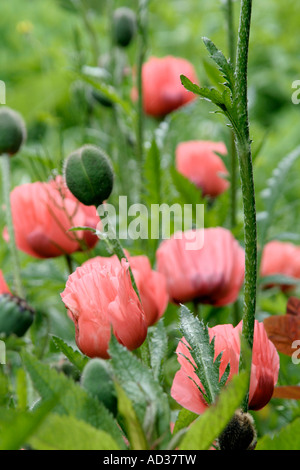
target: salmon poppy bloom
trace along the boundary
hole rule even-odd
[[[167,286],[165,277],[160,273],[152,269],[148,257],[144,255],[138,256],[130,256],[126,251],[126,256],[131,267],[140,296],[148,326],[150,326],[157,322],[163,315],[167,307],[169,299],[167,291]],[[101,267],[110,266],[116,267],[120,266],[120,262],[117,256],[114,255],[110,257],[104,257],[98,256],[87,261],[83,265],[91,263],[98,262]]]
[[[249,410],[258,410],[266,406],[272,397],[274,389],[278,379],[279,367],[279,357],[275,347],[268,338],[263,324],[255,320],[254,337],[249,395]],[[176,352],[181,367],[175,375],[171,390],[171,396],[182,406],[197,414],[201,414],[207,409],[208,405],[198,388],[202,386],[194,370],[194,362],[184,339],[179,343]],[[215,358],[222,352],[220,368],[220,378],[222,377],[229,362],[230,364],[230,372],[228,380],[239,371],[240,345],[240,335],[242,331],[242,321],[234,328],[231,324],[219,325],[209,329],[210,341],[215,336]]]
[[[195,70],[192,64],[185,59],[171,56],[167,56],[162,58],[152,57],[143,64],[142,73],[143,105],[145,113],[150,116],[157,117],[162,117],[183,106],[196,99],[195,95],[184,88],[180,79],[180,75],[186,75],[192,82],[197,83],[198,81]],[[137,100],[137,91],[135,87],[132,91],[132,99]]]
[[[185,303],[191,301],[218,306],[230,304],[236,300],[244,280],[245,262],[244,251],[228,229],[220,227],[215,228],[199,229],[195,231],[178,232],[169,239],[162,242],[156,253],[158,271],[164,274],[167,280],[168,291],[172,301],[176,303]],[[193,234],[204,237],[203,247],[198,249],[191,249],[187,248]]]
[[[298,279],[300,278],[300,247],[288,242],[283,242],[274,240],[265,245],[263,251],[261,265],[261,278],[273,275],[282,275],[293,278]],[[290,285],[281,285],[280,288],[284,291],[292,289],[294,287]],[[273,287],[269,285],[265,287]]]
[[[123,259],[119,266],[101,266],[98,262],[88,263],[78,268],[69,277],[61,297],[75,326],[75,337],[78,348],[89,357],[98,357],[106,359],[109,357],[108,350],[111,333],[111,328],[118,341],[130,350],[138,348],[145,340],[147,333],[147,323],[143,309],[136,293],[132,285],[129,270],[129,264]]]
[[[201,188],[203,196],[209,196],[213,198],[221,194],[229,187],[229,183],[223,176],[229,175],[224,163],[220,157],[215,152],[224,155],[228,154],[225,144],[221,142],[201,141],[187,141],[179,144],[176,148],[176,165],[177,171],[183,175],[196,185],[199,188]]]
[[[10,290],[8,286],[1,270],[0,271],[0,295],[10,293]]]
[[[11,202],[13,222],[15,233],[17,247],[22,251],[32,256],[39,258],[48,258],[60,256],[64,254],[70,254],[81,249],[94,246],[98,239],[93,234],[93,238],[86,232],[69,232],[69,229],[75,226],[85,226],[89,225],[95,227],[100,221],[99,217],[91,212],[91,208],[86,207],[73,197],[62,187],[62,179],[58,178],[48,183],[44,182],[37,182],[25,184],[17,187],[11,192]],[[7,235],[4,231],[4,238],[7,239]]]

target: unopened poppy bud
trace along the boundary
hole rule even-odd
[[[134,12],[130,9],[126,7],[120,7],[114,11],[113,18],[112,27],[113,33],[113,37],[116,44],[122,47],[127,47],[131,42],[136,33],[137,26],[136,23],[136,16]]]
[[[20,149],[26,138],[26,128],[25,124],[21,115],[15,111],[7,107],[0,107],[0,154],[4,154],[15,155]]]
[[[252,450],[256,447],[256,431],[254,425],[254,421],[252,417],[249,413],[244,413],[240,410],[235,413],[234,416],[225,429],[221,434],[218,439],[220,450],[231,450],[235,451]]]
[[[34,318],[34,311],[31,307],[27,305],[26,301],[16,296],[7,293],[0,295],[0,334],[7,336],[14,334],[19,337],[23,336],[29,328],[33,322]]]
[[[113,187],[114,175],[112,166],[109,159],[103,151],[97,147],[92,145],[86,145],[71,153],[66,160],[64,169],[65,175],[65,180],[68,187],[72,194],[82,203],[88,206],[95,205],[96,207],[102,204],[111,194]]]
[[[95,359],[91,359],[85,367],[83,371],[81,379],[81,383],[82,387],[88,391],[92,395],[105,405],[113,414],[116,414],[117,408],[117,402],[116,393],[113,381],[111,372],[108,365],[106,361],[98,358],[93,358]]]

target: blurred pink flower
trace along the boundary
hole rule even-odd
[[[188,77],[193,83],[197,83],[198,81],[193,65],[185,59],[171,56],[167,56],[162,58],[150,57],[148,61],[144,63],[142,71],[143,103],[145,114],[155,117],[162,117],[196,99],[196,95],[186,90],[181,83],[180,76],[182,74]],[[138,96],[136,87],[132,89],[132,99],[136,100]]]
[[[70,232],[69,229],[76,226],[91,226],[95,228],[100,221],[95,212],[92,213],[91,208],[83,205],[64,187],[62,178],[58,177],[57,179],[48,183],[40,182],[30,183],[15,187],[11,193],[12,215],[17,247],[29,255],[39,258],[49,258],[72,253],[87,247],[91,248],[97,243],[98,238],[86,232]],[[4,239],[8,240],[7,231],[3,232]]]
[[[147,333],[147,323],[143,309],[131,282],[128,263],[123,259],[121,264],[113,263],[109,266],[101,266],[97,261],[83,265],[75,270],[70,276],[61,297],[75,325],[75,334],[76,342],[80,350],[89,357],[109,358],[108,349],[111,333],[111,327],[118,341],[130,350],[138,348],[145,340]]]
[[[249,409],[254,410],[258,410],[264,407],[270,400],[273,394],[274,388],[278,380],[279,366],[279,357],[275,347],[268,337],[263,324],[255,320],[254,338],[249,396]],[[196,374],[193,366],[194,362],[187,346],[184,338],[179,343],[176,352],[181,367],[175,375],[171,390],[171,396],[182,406],[197,414],[201,414],[207,409],[208,405],[198,388],[202,389],[202,385],[199,380]],[[230,372],[228,380],[239,371],[240,345],[240,336],[242,329],[242,321],[234,328],[231,324],[219,325],[209,329],[210,341],[215,336],[215,358],[223,351],[220,368],[220,378],[221,378],[229,362],[230,364]],[[192,365],[188,360],[192,361]]]
[[[139,256],[130,256],[128,252],[126,252],[126,256],[131,268],[139,291],[148,326],[150,326],[157,322],[162,316],[166,310],[169,299],[167,291],[166,280],[164,276],[152,269],[148,257],[143,255]],[[85,262],[83,265],[96,262],[98,262],[101,267],[109,266],[117,267],[121,264],[117,256],[114,255],[110,257],[95,257]]]
[[[10,290],[8,286],[1,270],[0,271],[0,295],[3,294],[10,293]]]
[[[174,234],[171,238],[162,242],[156,253],[158,271],[165,275],[170,299],[176,303],[183,303],[191,301],[218,306],[228,305],[236,300],[244,280],[244,251],[228,229],[220,227],[214,228],[198,229],[199,235],[203,229],[204,242],[203,247],[196,250],[186,248],[190,241],[191,231]]]
[[[261,278],[273,275],[282,275],[293,278],[298,279],[300,278],[300,247],[288,242],[283,242],[274,240],[266,244],[263,249],[261,265]],[[281,289],[284,291],[292,289],[294,287],[290,285],[280,285]],[[273,287],[269,285],[265,287]]]
[[[188,141],[186,142],[179,143],[176,149],[176,167],[178,172],[182,174],[198,187],[201,188],[203,196],[208,196],[215,197],[221,194],[229,187],[229,182],[222,176],[227,176],[228,172],[225,165],[220,157],[215,152],[224,155],[228,154],[225,144],[221,142],[201,141]]]

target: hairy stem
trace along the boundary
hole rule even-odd
[[[257,236],[256,213],[255,194],[251,148],[251,142],[249,132],[248,101],[247,91],[248,59],[250,31],[252,7],[252,0],[241,0],[240,24],[239,27],[236,62],[236,82],[234,94],[239,131],[236,135],[236,144],[239,164],[244,213],[245,268],[244,306],[243,313],[243,326],[242,333],[252,351],[253,343],[256,302],[257,276]],[[248,397],[246,397],[243,405],[244,411],[247,411],[248,405]]]
[[[3,196],[5,207],[6,220],[7,228],[9,239],[9,247],[11,255],[13,275],[14,281],[14,288],[16,296],[23,298],[23,289],[21,279],[19,258],[18,255],[18,251],[16,246],[14,229],[12,215],[10,197],[11,183],[10,158],[11,158],[8,154],[4,154],[1,156],[2,164],[2,174]]]

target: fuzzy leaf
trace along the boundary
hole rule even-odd
[[[181,305],[180,318],[180,329],[189,347],[190,353],[195,363],[195,372],[203,387],[204,392],[203,394],[208,404],[212,404],[216,399],[220,391],[221,385],[219,381],[219,371],[221,355],[215,358],[214,347],[214,338],[210,342],[208,327],[191,313],[187,307]],[[226,372],[226,377],[228,377],[228,369]]]
[[[222,52],[223,51],[219,50],[211,40],[207,38],[203,38],[203,41],[213,61],[217,64],[225,79],[227,80],[228,84],[225,85],[228,85],[233,91],[234,83],[234,69],[232,65],[226,58]]]
[[[157,439],[161,439],[159,445],[163,446],[165,442],[168,442],[170,435],[170,410],[167,396],[162,388],[157,381],[155,381],[151,372],[136,356],[119,343],[112,334],[109,348],[112,364],[117,381],[123,389],[128,397],[132,402],[139,421],[143,424],[143,428],[148,440],[150,443]]]
[[[69,360],[80,372],[82,372],[89,359],[78,351],[74,350],[72,347],[67,344],[60,338],[56,336],[52,336],[52,340],[55,345]]]
[[[200,87],[196,84],[193,84],[188,78],[183,75],[181,75],[181,82],[184,87],[189,91],[190,91],[211,102],[220,108],[221,108],[221,110],[225,112],[226,108],[222,94],[214,88]]]

